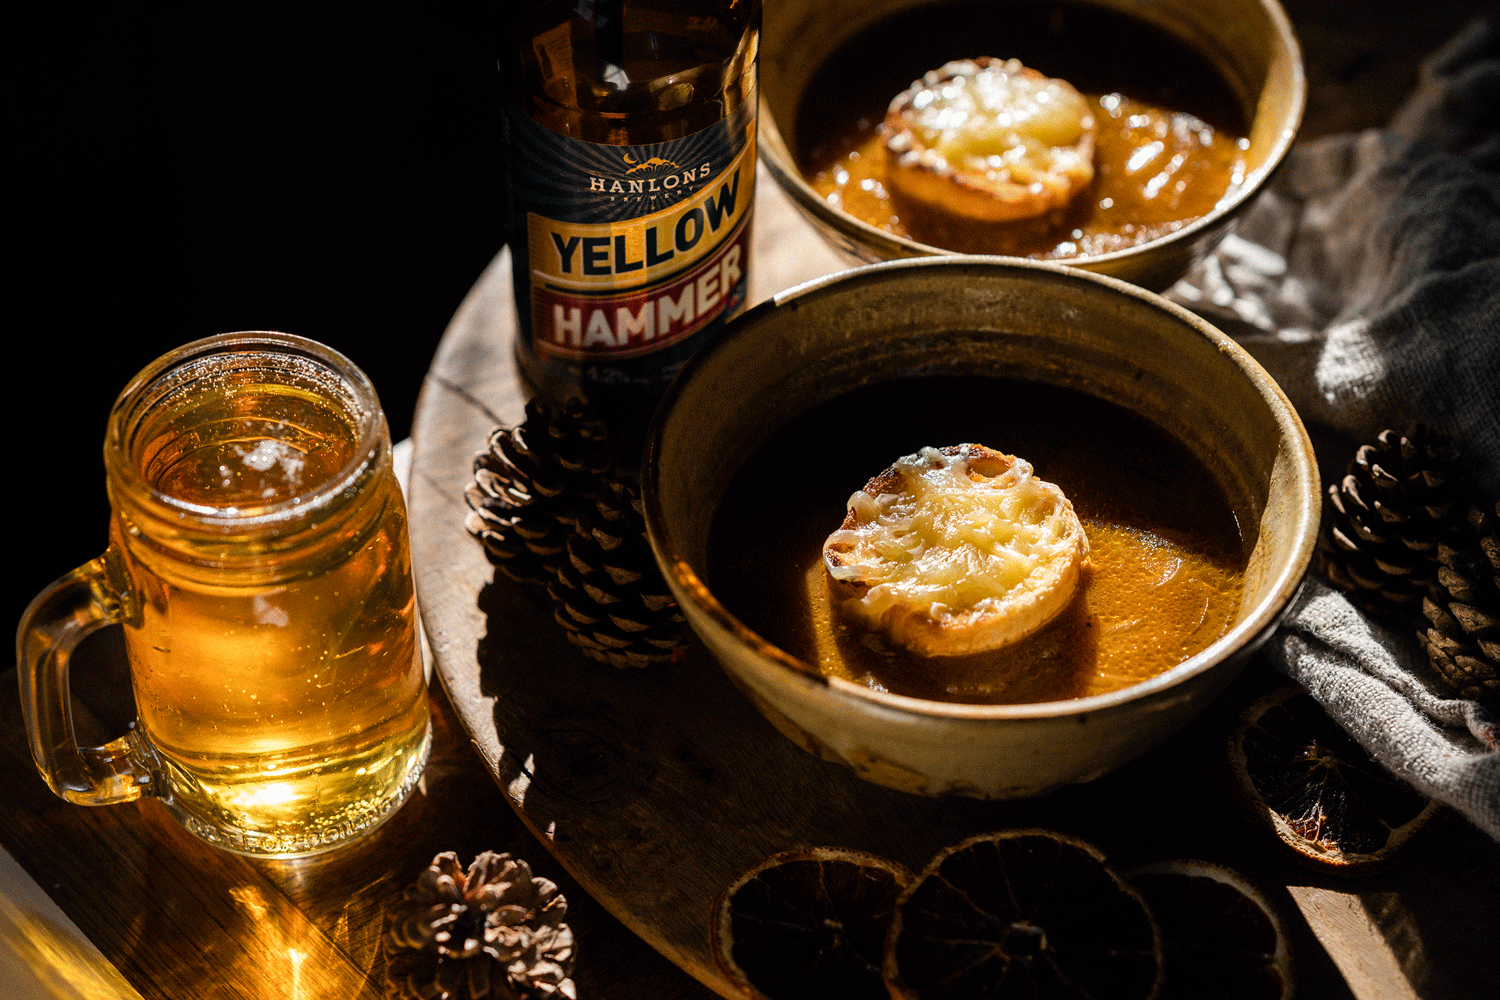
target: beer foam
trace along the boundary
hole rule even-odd
[[[280,441],[269,439],[261,439],[252,450],[246,451],[237,448],[236,453],[247,467],[257,472],[265,473],[279,466],[285,481],[290,485],[297,485],[305,463],[303,454],[298,450]]]

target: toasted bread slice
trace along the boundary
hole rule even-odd
[[[978,653],[1009,645],[1037,631],[1067,606],[1080,583],[1088,553],[1088,539],[1071,503],[1057,486],[1036,478],[1028,461],[976,444],[963,444],[906,455],[850,497],[846,519],[827,539],[822,552],[838,606],[920,656],[945,656]]]
[[[1033,218],[1064,207],[1093,181],[1095,119],[1085,98],[1066,81],[1049,78],[1017,61],[982,58],[954,61],[928,73],[892,101],[880,129],[887,156],[888,186],[897,197],[910,199],[931,210],[963,221],[1001,222]]]

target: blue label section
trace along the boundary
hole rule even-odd
[[[530,212],[566,222],[588,224],[617,223],[658,213],[693,195],[725,170],[751,140],[755,100],[746,101],[726,120],[683,139],[640,145],[605,145],[574,139],[554,132],[511,109],[508,115],[509,143],[506,153],[511,162],[512,194],[519,217]]]

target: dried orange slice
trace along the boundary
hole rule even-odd
[[[1230,758],[1242,805],[1255,820],[1264,824],[1301,859],[1327,871],[1350,874],[1369,872],[1390,862],[1398,850],[1442,811],[1442,806],[1387,772],[1300,687],[1287,687],[1259,699],[1242,714],[1230,746]]]
[[[1196,860],[1174,860],[1152,864],[1124,873],[1128,881],[1142,894],[1161,928],[1165,964],[1162,1000],[1290,1000],[1294,990],[1290,947],[1281,919],[1264,895],[1241,874],[1222,866]]]
[[[1106,865],[1103,855],[1090,844],[1046,830],[1020,830],[978,835],[941,852],[901,896],[887,941],[884,970],[891,997],[901,1000],[1053,1000],[1148,1000],[1157,996],[1162,980],[1162,944],[1156,922],[1139,894]]]
[[[914,876],[906,867],[876,855],[834,847],[816,847],[773,855],[731,883],[718,897],[711,923],[712,950],[722,971],[745,996],[758,1000],[822,1000],[829,998],[887,1000],[880,972],[882,949],[897,897]]]

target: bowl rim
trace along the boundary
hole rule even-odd
[[[679,602],[687,604],[756,655],[755,661],[773,664],[803,684],[826,688],[866,709],[958,721],[981,722],[1004,719],[1051,719],[1100,713],[1159,696],[1216,666],[1241,649],[1248,654],[1268,635],[1290,606],[1310,565],[1318,531],[1322,500],[1318,466],[1309,435],[1294,407],[1273,378],[1238,343],[1198,315],[1147,290],[1116,278],[1052,262],[979,255],[945,255],[891,260],[854,267],[793,286],[742,314],[692,357],[667,390],[653,416],[641,462],[641,489],[647,537],[657,562]],[[834,294],[849,282],[898,279],[903,272],[919,268],[976,268],[1015,272],[1044,272],[1060,278],[1095,284],[1110,294],[1138,300],[1139,305],[1164,312],[1205,338],[1249,380],[1269,406],[1280,433],[1280,449],[1291,462],[1289,483],[1303,485],[1290,556],[1270,582],[1265,595],[1241,621],[1208,647],[1158,675],[1114,691],[1077,699],[1019,704],[984,704],[936,701],[874,690],[841,678],[830,677],[756,633],[725,607],[683,557],[665,523],[659,491],[661,440],[675,404],[689,382],[728,343],[752,335],[761,317],[816,296]]]
[[[1268,156],[1235,190],[1226,192],[1210,211],[1172,232],[1130,247],[1098,254],[1060,258],[1075,267],[1105,269],[1138,256],[1147,248],[1166,248],[1193,239],[1245,207],[1283,163],[1296,138],[1306,111],[1308,83],[1300,44],[1285,9],[1278,0],[1256,0],[1271,20],[1276,34],[1290,61],[1292,92],[1288,120],[1277,135]],[[763,106],[758,117],[758,155],[780,188],[802,212],[845,235],[857,236],[859,245],[903,256],[964,256],[956,252],[886,232],[845,211],[831,207],[807,182],[791,157],[791,151],[770,109]],[[1004,256],[1008,260],[1033,259]]]

